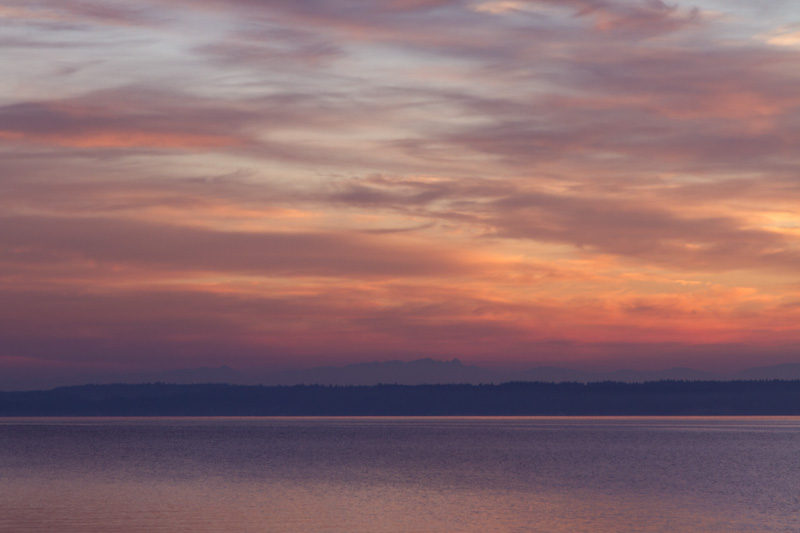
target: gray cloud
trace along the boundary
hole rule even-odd
[[[427,246],[389,242],[379,237],[355,233],[309,232],[247,232],[217,231],[107,218],[17,217],[0,217],[2,256],[7,261],[58,263],[70,260],[91,260],[103,263],[126,263],[186,271],[235,272],[274,276],[338,276],[342,277],[397,276],[423,276],[467,273],[470,269],[464,257],[447,251]]]
[[[375,177],[333,194],[333,199],[359,205],[389,208],[432,218],[454,219],[459,215],[486,229],[485,236],[570,244],[588,253],[610,254],[679,269],[721,271],[746,268],[775,268],[790,271],[800,266],[800,248],[796,242],[783,234],[763,229],[747,227],[746,223],[733,217],[685,215],[680,213],[680,205],[671,208],[658,198],[632,200],[612,197],[592,197],[534,192],[508,182],[454,180],[430,183],[407,180],[391,180]]]

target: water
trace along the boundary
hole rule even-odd
[[[800,531],[800,417],[782,418],[300,418],[0,419],[0,532],[268,532],[543,531],[547,532],[690,531],[715,532]]]

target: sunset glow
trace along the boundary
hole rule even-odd
[[[689,367],[721,371],[800,360],[800,2],[614,0],[342,0],[279,2],[268,0],[0,0],[3,75],[0,79],[0,365],[9,376],[155,370],[228,364],[236,368],[283,368],[429,357],[492,367],[559,366],[592,369]]]

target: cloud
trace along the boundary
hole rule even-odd
[[[413,276],[450,275],[469,272],[470,255],[452,250],[437,249],[429,246],[354,233],[265,231],[259,232],[219,231],[107,218],[78,218],[19,216],[0,218],[0,227],[4,228],[0,241],[5,260],[60,263],[71,259],[113,264],[146,264],[156,268],[193,271],[249,273],[272,276]]]
[[[196,357],[215,365],[213,350],[249,357],[367,357],[376,353],[473,355],[523,360],[612,358],[615,349],[631,362],[648,342],[671,357],[691,344],[735,343],[758,346],[797,341],[794,307],[800,242],[796,172],[800,137],[800,58],[792,44],[794,27],[745,18],[744,3],[726,4],[727,13],[712,15],[689,4],[646,0],[538,0],[507,2],[460,0],[300,0],[147,0],[140,2],[6,1],[0,41],[8,45],[6,76],[0,82],[0,305],[6,326],[0,336],[8,360],[58,359],[59,345],[76,364],[111,364],[111,352],[133,366],[137,353],[148,352],[147,364]]]
[[[391,208],[434,219],[463,220],[484,228],[485,236],[569,244],[586,253],[608,254],[676,269],[720,271],[757,268],[770,268],[791,271],[800,265],[800,242],[782,233],[749,226],[747,221],[728,216],[681,215],[678,206],[670,206],[657,197],[647,202],[611,197],[589,197],[576,194],[556,194],[527,190],[522,186],[506,182],[451,180],[430,181],[420,180],[396,180],[374,177],[332,194],[335,200],[366,206]]]
[[[757,36],[769,44],[776,46],[795,47],[800,46],[800,24],[795,23],[781,26],[772,30],[765,34]]]
[[[580,10],[577,15],[591,17],[594,21],[594,27],[599,31],[630,32],[651,35],[674,31],[696,25],[701,21],[700,10],[696,8],[691,9],[684,13],[680,11],[677,5],[669,5],[661,0],[648,0],[621,2],[590,0],[578,0],[573,2]]]
[[[225,65],[240,64],[262,67],[268,65],[274,68],[280,66],[286,69],[297,69],[299,65],[304,65],[311,69],[339,58],[343,57],[343,51],[337,43],[322,39],[311,32],[303,32],[288,28],[276,28],[260,31],[238,32],[227,39],[199,46],[196,52],[214,59],[217,63]]]
[[[0,6],[0,17],[17,22],[22,22],[38,24],[45,24],[52,28],[54,25],[95,23],[127,26],[132,25],[149,25],[154,23],[159,19],[140,6],[127,6],[123,4],[88,0],[77,2],[64,2],[41,0],[34,2],[23,0],[4,0],[4,6]]]
[[[325,145],[325,140],[350,127],[357,127],[367,116],[356,102],[335,94],[293,93],[280,92],[236,101],[226,101],[189,94],[138,86],[129,86],[92,92],[70,99],[21,102],[0,107],[0,139],[10,144],[24,145],[79,149],[92,155],[104,151],[118,155],[133,154],[144,151],[170,153],[185,151],[196,152],[210,151],[239,153],[255,157],[311,162],[318,158],[334,162],[348,156]],[[283,139],[293,132],[307,130],[312,139],[315,131],[320,133],[316,141],[291,142]]]
[[[122,148],[211,149],[228,147],[246,142],[237,131],[246,120],[244,112],[196,101],[192,104],[166,92],[130,89],[97,92],[81,98],[46,102],[30,102],[7,105],[0,108],[0,137],[8,141],[30,142],[77,148]]]

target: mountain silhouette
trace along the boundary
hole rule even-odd
[[[747,380],[772,380],[776,379],[785,380],[793,380],[800,379],[800,363],[788,363],[771,366],[754,367],[735,373],[730,379]]]
[[[800,362],[750,368],[731,374],[721,374],[680,367],[654,371],[624,370],[596,372],[549,366],[542,366],[525,370],[499,370],[464,364],[457,359],[446,361],[424,358],[411,361],[393,361],[355,363],[342,366],[326,366],[271,372],[253,370],[241,371],[228,366],[188,368],[157,372],[92,374],[16,384],[7,379],[0,383],[0,390],[31,390],[83,384],[142,384],[146,383],[189,384],[212,383],[239,385],[356,385],[366,386],[381,384],[416,385],[457,384],[497,384],[513,381],[559,383],[570,382],[579,383],[610,382],[633,383],[668,380],[693,381],[767,380],[800,380]]]
[[[475,366],[464,365],[457,358],[450,361],[440,361],[428,358],[405,362],[397,360],[383,362],[369,362],[352,364],[339,367],[335,366],[319,367],[303,370],[284,371],[267,377],[263,383],[269,385],[318,384],[325,385],[374,385],[382,383],[410,385],[449,383],[462,383],[471,384],[496,382],[502,378],[491,371]]]

